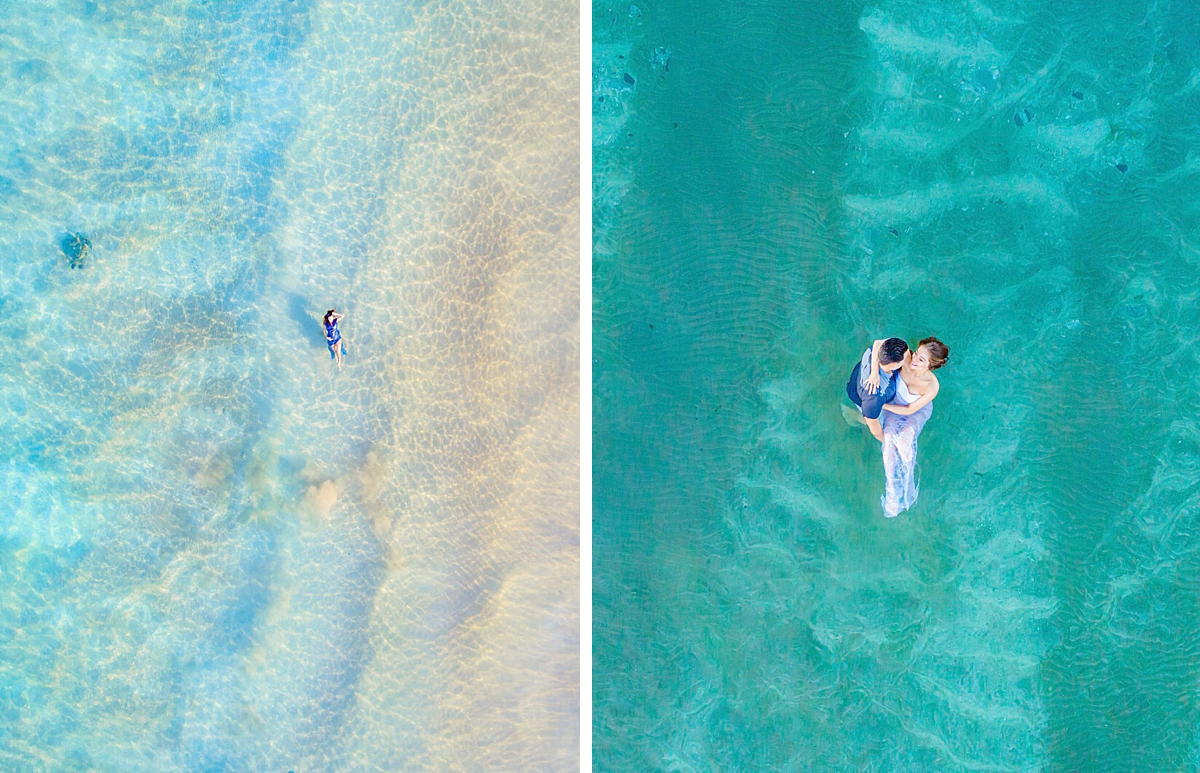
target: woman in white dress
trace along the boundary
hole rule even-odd
[[[919,491],[916,475],[917,438],[932,413],[932,402],[941,387],[933,372],[946,363],[949,354],[948,347],[934,336],[920,341],[916,350],[910,352],[900,370],[895,402],[883,405],[883,453],[886,481],[885,493],[881,499],[886,517],[895,517],[915,504]]]

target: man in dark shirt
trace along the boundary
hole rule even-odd
[[[908,347],[904,339],[891,338],[875,341],[873,346],[867,349],[860,361],[854,368],[847,384],[847,395],[862,412],[865,422],[873,435],[882,442],[883,436],[879,418],[885,404],[891,401],[896,393],[896,377],[892,373],[902,366],[908,353]],[[866,383],[874,368],[872,360],[877,349],[880,375],[878,388],[874,390]]]

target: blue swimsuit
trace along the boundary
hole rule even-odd
[[[336,318],[324,323],[327,341],[331,347],[340,341],[341,337],[337,324],[337,320]]]

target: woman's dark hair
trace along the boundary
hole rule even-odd
[[[949,351],[947,346],[941,341],[933,336],[922,339],[919,343],[917,348],[927,345],[930,358],[930,371],[935,370],[941,367],[948,361]]]
[[[906,352],[908,351],[908,345],[903,339],[897,338],[890,338],[885,340],[881,347],[879,359],[880,363],[886,365],[902,361]]]
[[[325,314],[323,320],[326,323],[328,323],[331,315],[335,314],[335,309],[329,309]]]

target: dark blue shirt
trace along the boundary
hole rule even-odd
[[[860,376],[861,362],[855,365],[847,385],[847,393],[850,398],[862,411],[864,417],[870,419],[878,419],[882,412],[883,405],[893,400],[896,393],[896,378],[887,379],[885,383],[881,383],[879,390],[875,394],[868,393],[860,383]]]

